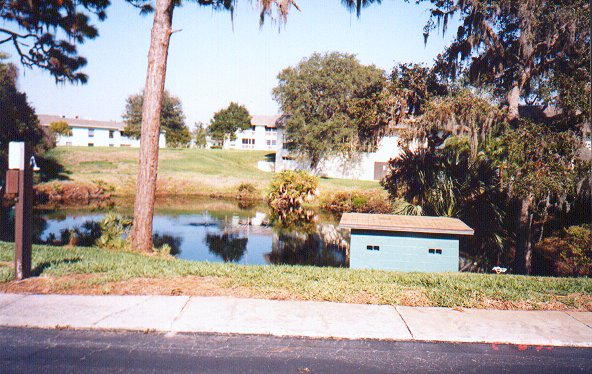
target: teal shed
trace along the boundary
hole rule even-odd
[[[407,271],[436,272],[457,272],[459,267],[459,245],[460,237],[464,235],[473,235],[474,231],[459,219],[444,217],[410,216],[382,214],[344,213],[341,219],[339,227],[351,229],[350,256],[350,268]]]

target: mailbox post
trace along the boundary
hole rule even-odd
[[[6,195],[16,195],[15,218],[15,273],[17,281],[28,278],[31,274],[32,233],[31,229],[33,196],[33,169],[30,161],[32,156],[32,145],[22,142],[9,142],[9,163],[6,178]]]

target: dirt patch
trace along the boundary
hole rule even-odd
[[[583,311],[592,312],[592,296],[581,295],[573,294],[575,295],[563,296],[556,296],[557,300],[553,300],[544,302],[528,301],[505,301],[485,298],[479,302],[478,308],[488,309],[509,310],[541,310],[570,311]],[[579,305],[581,307],[577,308],[569,307],[569,304]],[[573,302],[569,302],[570,298]]]
[[[402,294],[399,299],[399,304],[407,306],[423,306],[421,307],[429,306],[433,306],[433,304],[428,297],[424,291],[418,290],[404,290]]]
[[[151,278],[135,278],[123,281],[113,282],[104,279],[101,275],[94,274],[92,275],[73,275],[58,277],[36,277],[21,281],[15,281],[0,284],[0,292],[11,293],[46,294],[119,295],[179,295],[248,297],[261,296],[244,287],[226,287],[223,279],[212,277],[204,277],[190,276],[165,279]]]

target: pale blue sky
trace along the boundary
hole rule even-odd
[[[271,90],[277,83],[277,75],[283,68],[294,65],[314,52],[338,51],[356,54],[362,63],[375,65],[389,72],[396,62],[422,62],[430,64],[446,43],[452,38],[454,31],[444,36],[432,36],[424,48],[422,29],[429,15],[423,7],[398,0],[384,0],[382,5],[374,5],[364,10],[360,19],[343,7],[339,0],[298,0],[302,12],[292,11],[286,24],[278,33],[278,26],[268,22],[260,29],[255,1],[240,0],[232,25],[229,13],[212,11],[189,3],[175,10],[173,28],[183,30],[172,35],[167,74],[167,89],[181,98],[189,127],[197,121],[209,122],[214,112],[234,101],[246,105],[251,114],[277,114],[278,107],[271,94]],[[89,60],[84,70],[91,77],[86,85],[56,85],[52,77],[43,71],[20,68],[19,88],[26,92],[37,113],[62,115],[105,120],[119,120],[124,110],[126,97],[141,90],[145,81],[146,61],[152,16],[139,16],[136,9],[123,2],[115,0],[109,9],[107,20],[98,24],[100,37],[79,47],[80,53]]]

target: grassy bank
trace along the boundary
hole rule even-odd
[[[98,294],[165,294],[226,295],[280,299],[298,299],[358,303],[510,309],[523,309],[592,310],[592,280],[585,278],[560,278],[458,273],[448,274],[422,273],[409,273],[300,266],[246,266],[230,264],[196,262],[147,256],[131,253],[112,252],[93,248],[74,248],[43,246],[35,246],[33,254],[34,272],[38,277],[22,282],[11,282],[12,268],[13,244],[0,242],[0,292],[67,293]]]
[[[159,157],[159,176],[157,192],[162,195],[205,195],[216,194],[222,196],[234,196],[240,183],[247,182],[255,185],[263,197],[273,174],[257,169],[257,162],[265,160],[266,151],[217,150],[195,149],[161,149]],[[73,181],[98,183],[104,186],[112,187],[116,195],[132,195],[135,190],[135,181],[137,170],[138,150],[129,148],[73,147],[58,147],[45,154],[64,166],[65,170],[63,174]],[[355,190],[368,190],[380,188],[378,183],[373,181],[356,181],[340,179],[321,179],[320,186],[321,193]]]

